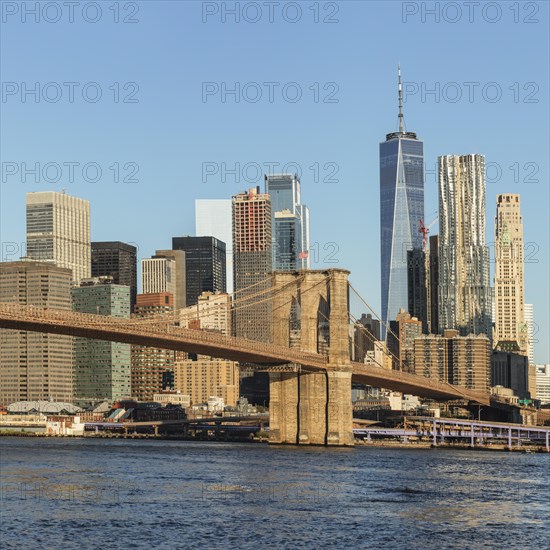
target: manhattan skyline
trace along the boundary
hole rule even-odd
[[[548,39],[525,24],[514,24],[511,12],[498,23],[423,24],[418,17],[403,23],[400,5],[377,4],[377,16],[385,22],[377,30],[370,6],[358,3],[353,12],[341,3],[339,25],[316,25],[305,19],[292,27],[304,37],[302,47],[278,42],[276,50],[270,43],[280,25],[251,24],[240,39],[234,25],[213,20],[194,26],[201,18],[200,4],[172,3],[160,14],[143,2],[137,27],[101,27],[102,43],[98,43],[98,27],[66,26],[63,31],[94,47],[69,52],[55,38],[56,26],[4,25],[2,43],[13,45],[14,55],[2,56],[4,81],[100,81],[106,98],[112,82],[140,81],[139,103],[23,103],[8,97],[2,107],[2,163],[33,163],[96,162],[103,168],[103,179],[94,185],[76,177],[72,184],[67,170],[55,185],[29,175],[23,184],[20,173],[2,180],[0,232],[3,260],[19,258],[20,252],[6,258],[14,242],[19,248],[24,241],[25,191],[60,189],[91,201],[92,241],[118,240],[137,244],[139,259],[149,257],[158,249],[169,248],[171,235],[194,235],[194,199],[227,198],[261,182],[263,174],[222,178],[222,165],[280,163],[274,171],[281,172],[285,163],[295,162],[301,167],[302,198],[311,210],[311,242],[319,247],[318,261],[311,268],[342,267],[352,270],[352,281],[380,312],[380,280],[378,232],[378,143],[390,130],[396,130],[395,70],[400,61],[404,76],[404,106],[407,125],[424,141],[426,222],[437,209],[437,156],[448,154],[482,154],[492,166],[487,183],[487,243],[493,243],[493,205],[497,193],[520,193],[526,248],[525,301],[534,304],[539,343],[535,347],[535,362],[548,362],[548,179]],[[304,93],[301,102],[221,102],[219,95],[202,102],[202,83],[211,82],[299,82]],[[158,28],[184,28],[187,38],[202,46],[196,60],[176,60],[181,44],[140,44],[138,30],[154,36]],[[455,103],[413,90],[430,90],[450,82],[461,82],[462,100]],[[434,51],[433,41],[449,43],[465,29],[476,28],[470,45],[446,53]],[[94,56],[111,50],[121,41],[137,51],[135,58],[148,59],[143,70],[121,51],[100,64]],[[127,161],[139,164],[138,183],[113,183],[113,163],[119,162],[122,175],[128,175]],[[503,94],[500,102],[485,101],[480,91],[487,82],[497,82]],[[337,104],[321,101],[332,89],[322,87],[328,82],[338,83]],[[325,263],[324,245],[337,244],[336,264]],[[382,36],[387,24],[400,30],[398,38],[390,44]],[[526,102],[529,81],[538,83],[537,103]],[[463,82],[480,82],[472,103]],[[220,169],[214,176],[204,175],[204,163],[213,163]],[[473,66],[468,58],[483,50],[484,62]],[[44,41],[53,43],[47,58],[36,45]],[[319,82],[321,102],[314,103],[312,85]],[[368,32],[360,48],[356,43],[365,22]],[[540,4],[539,20],[547,17],[548,5]],[[538,171],[532,177],[527,163],[535,163]],[[511,45],[506,39],[511,31],[518,37]],[[48,58],[55,58],[63,70],[54,68]],[[383,55],[372,54],[382,42]],[[414,51],[407,51],[407,43],[414,39]],[[491,285],[494,277],[494,259],[491,263]],[[273,61],[266,67],[261,62],[268,57]],[[498,53],[488,48],[498,42]]]

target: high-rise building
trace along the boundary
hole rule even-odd
[[[173,389],[174,366],[177,359],[182,360],[187,356],[182,352],[142,346],[132,345],[131,354],[131,389],[132,397],[140,401],[147,401],[153,399],[153,395],[167,389]],[[138,294],[134,317],[139,318],[159,317],[170,315],[174,309],[174,302],[173,295],[168,292],[146,294]]]
[[[107,242],[91,242],[91,277],[101,277],[105,276],[112,277],[114,284],[128,286],[130,287],[130,303],[132,312],[136,302],[137,290],[137,250],[135,246],[118,241],[111,241]]]
[[[197,236],[211,236],[226,244],[226,291],[231,295],[234,289],[233,276],[233,254],[232,231],[231,199],[197,199],[195,202],[195,232]]]
[[[173,237],[172,242],[172,250],[185,250],[186,262],[186,306],[195,305],[202,292],[226,292],[226,243],[212,236],[186,236],[182,237]]]
[[[104,401],[113,402],[131,397],[131,348],[129,344],[76,337],[74,341],[74,395],[75,403],[80,406],[94,405]],[[81,280],[80,286],[72,288],[72,296],[73,310],[77,312],[123,318],[130,318],[130,286],[114,284],[112,277],[98,277]]]
[[[73,402],[73,357],[72,340],[70,336],[13,330],[0,330],[0,404],[7,405],[17,401],[34,400],[52,400],[62,402]],[[22,305],[31,305],[53,309],[71,311],[71,289],[72,273],[70,269],[57,267],[50,262],[21,261],[0,263],[0,301]]]
[[[354,328],[353,339],[354,337],[354,360],[358,362],[364,362],[367,352],[375,350],[375,342],[380,341],[380,321],[373,318],[371,314],[362,314],[361,318],[356,321]]]
[[[174,305],[175,309],[182,309],[186,307],[186,253],[181,250],[157,250],[153,258],[166,258],[174,261],[174,269],[173,273],[174,277]]]
[[[483,155],[472,154],[460,156],[453,155],[441,156],[438,160],[439,182],[439,322],[440,334],[445,329],[457,329],[462,336],[484,334],[491,340],[492,334],[492,319],[491,290],[489,280],[489,251],[486,245],[485,203],[485,167]]]
[[[426,264],[426,250],[416,248],[407,251],[407,272],[408,294],[408,310],[411,314],[422,322],[422,332],[425,334],[429,333],[428,291],[429,277],[429,265]]]
[[[27,257],[39,261],[52,261],[56,266],[71,269],[73,274],[73,282],[76,286],[82,278],[90,278],[91,268],[90,219],[90,208],[89,201],[68,195],[63,192],[28,192],[26,196],[26,223]]]
[[[180,311],[179,319],[181,327],[214,331],[230,336],[232,334],[231,327],[231,296],[226,293],[219,293],[203,292],[199,297],[196,305],[188,307]]]
[[[179,393],[191,396],[191,404],[198,404],[207,402],[209,398],[214,396],[223,398],[225,405],[235,407],[239,398],[239,371],[237,362],[221,359],[199,356],[195,359],[188,359],[177,362],[175,366],[175,388]]]
[[[380,220],[381,266],[381,301],[382,319],[384,324],[395,318],[401,308],[408,308],[407,263],[407,249],[422,249],[422,237],[419,232],[420,222],[424,215],[424,197],[423,142],[417,138],[416,133],[405,131],[403,120],[401,74],[398,70],[399,131],[387,134],[385,142],[380,143]]]
[[[528,329],[524,317],[524,254],[523,225],[520,210],[520,196],[516,194],[499,194],[496,199],[497,207],[495,221],[495,273],[494,296],[495,303],[494,332],[494,342],[495,348],[504,351],[517,351],[527,356],[528,350]]]
[[[422,334],[422,322],[415,317],[413,317],[403,309],[400,310],[395,319],[390,321],[390,331],[387,335],[387,347],[392,357],[393,365],[393,370],[402,370],[406,372],[413,372],[414,340]]]
[[[439,239],[438,235],[434,235],[429,238],[430,247],[429,254],[429,268],[428,283],[427,287],[428,293],[427,299],[428,303],[429,323],[429,332],[433,334],[439,334],[439,294],[438,290],[439,278],[439,252],[438,248]]]
[[[445,330],[442,335],[421,335],[414,340],[413,347],[413,362],[415,374],[437,379],[449,383],[463,386],[469,389],[487,392],[489,390],[490,378],[491,342],[484,334],[477,335],[459,336],[458,330]]]
[[[540,400],[542,404],[550,404],[550,364],[535,365],[536,371],[536,399]]]
[[[261,341],[269,341],[271,313],[268,292],[271,286],[269,275],[272,270],[271,208],[269,195],[260,193],[259,187],[232,197],[233,227],[234,274],[236,303],[233,329],[236,336]]]
[[[531,365],[535,364],[534,355],[535,334],[534,313],[533,304],[524,304],[524,321],[527,328],[528,340],[527,344],[529,363]]]
[[[142,294],[170,293],[173,297],[176,292],[176,264],[175,260],[163,257],[155,257],[140,260],[142,263]]]
[[[527,356],[510,351],[494,350],[491,356],[491,386],[500,386],[511,389],[516,397],[523,399],[527,399],[536,397],[530,395],[529,388],[529,368]]]
[[[272,247],[273,263],[273,270],[291,271],[299,269],[309,269],[310,264],[309,251],[309,211],[307,206],[301,204],[301,185],[299,177],[295,174],[273,174],[264,176],[266,194],[270,195],[271,207]]]

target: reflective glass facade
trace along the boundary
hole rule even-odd
[[[380,144],[380,228],[381,250],[381,308],[382,318],[385,323],[396,318],[400,308],[408,308],[407,261],[407,250],[422,248],[422,235],[419,231],[420,219],[424,217],[423,147],[423,142],[417,139],[413,132],[398,132],[388,135],[386,141]]]

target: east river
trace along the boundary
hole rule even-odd
[[[351,449],[272,447],[261,444],[211,443],[168,441],[1,437],[0,441],[1,471],[0,548],[28,549],[153,549],[191,548],[214,549],[307,548],[478,549],[549,548],[550,522],[550,455],[459,450],[405,449],[362,447]]]

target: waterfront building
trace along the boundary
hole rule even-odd
[[[265,188],[265,193],[270,196],[271,212],[273,270],[292,271],[302,269],[309,269],[310,265],[309,250],[309,210],[306,206],[301,204],[301,183],[297,174],[271,174],[264,176]]]
[[[197,199],[195,202],[195,230],[196,236],[211,236],[226,244],[226,292],[232,294],[234,289],[233,276],[233,254],[232,231],[232,214],[231,199]]]
[[[74,341],[74,401],[79,406],[95,405],[104,401],[112,402],[129,398],[131,393],[131,348],[129,344],[76,337]],[[111,277],[81,279],[80,286],[71,288],[73,311],[121,318],[130,318],[130,306],[131,302],[129,286],[114,284]]]
[[[186,253],[181,250],[156,250],[154,258],[164,258],[172,260],[174,269],[173,273],[174,277],[174,306],[176,310],[182,309],[186,307]]]
[[[528,358],[524,355],[510,351],[494,350],[491,355],[491,387],[500,386],[511,389],[516,397],[523,399],[535,398],[535,395],[530,395],[529,386],[529,369]]]
[[[49,400],[65,402],[73,402],[73,359],[72,338],[68,336],[35,332],[1,329],[0,334],[0,406],[20,401]],[[0,302],[4,302],[60,310],[71,311],[71,283],[73,276],[71,269],[58,267],[51,262],[21,261],[0,263]]]
[[[132,245],[118,241],[96,242],[91,242],[91,277],[98,277],[107,276],[112,278],[114,284],[123,285],[130,287],[130,311],[132,311],[136,303],[137,291],[137,248]]]
[[[388,332],[386,340],[388,350],[392,357],[393,365],[393,370],[402,370],[406,372],[413,372],[414,339],[422,334],[422,322],[403,309],[401,309],[395,319],[390,321],[390,332]]]
[[[90,206],[89,201],[68,195],[64,192],[30,192],[26,194],[26,221],[27,257],[37,261],[50,261],[59,267],[71,269],[74,284],[77,285],[81,279],[90,277],[91,271],[90,214]]]
[[[226,243],[212,236],[185,236],[172,238],[172,249],[185,251],[186,273],[186,306],[195,305],[202,292],[226,292]]]
[[[421,220],[424,216],[424,174],[423,143],[414,132],[405,131],[403,121],[401,76],[398,70],[399,128],[397,132],[387,134],[385,142],[380,143],[380,226],[381,264],[381,302],[383,339],[385,335],[384,326],[397,316],[400,309],[408,307],[407,266],[407,250],[422,248],[422,237],[419,231]]]
[[[413,348],[413,365],[415,374],[462,386],[473,390],[488,391],[490,386],[490,377],[491,345],[490,341],[484,334],[478,335],[460,336],[457,330],[444,330],[443,335],[422,335],[414,339]]]
[[[535,371],[536,379],[536,399],[540,400],[541,404],[545,405],[550,404],[550,364],[541,364],[539,365],[535,365],[536,373]]]
[[[492,319],[491,290],[489,280],[489,251],[486,245],[485,228],[485,161],[482,155],[473,154],[460,156],[454,155],[441,156],[438,160],[439,193],[439,332],[448,329],[457,329],[462,336],[483,334],[492,339]]]
[[[499,194],[496,199],[497,207],[495,221],[495,269],[494,292],[495,305],[494,330],[494,343],[496,349],[506,351],[516,351],[528,355],[528,329],[524,316],[524,251],[523,226],[520,208],[520,196],[516,194]]]
[[[239,398],[239,373],[238,362],[202,356],[195,357],[175,362],[175,390],[182,394],[190,396],[192,405],[208,402],[210,397],[215,396],[223,399],[226,406],[235,407]]]
[[[132,345],[131,356],[131,393],[133,398],[139,401],[147,401],[153,399],[153,395],[167,389],[173,389],[174,367],[176,360],[185,358],[186,354],[182,352],[142,346]],[[138,294],[134,317],[139,318],[163,317],[173,315],[174,307],[173,295],[168,292],[146,294]]]

